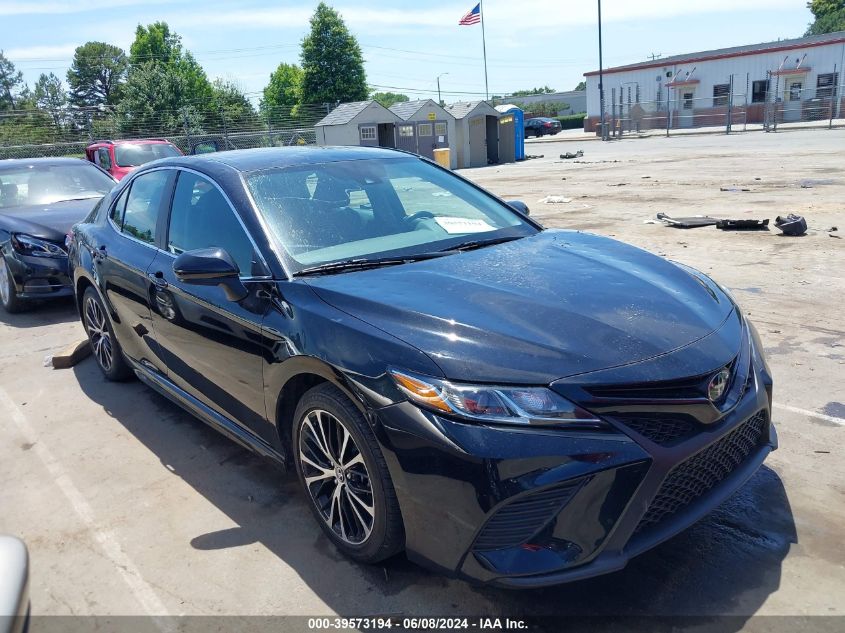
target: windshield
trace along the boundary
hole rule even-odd
[[[116,164],[121,167],[136,167],[157,159],[178,156],[182,154],[176,147],[169,143],[127,144],[115,145],[114,149]]]
[[[33,205],[48,204],[65,200],[101,197],[114,186],[115,181],[91,164],[79,160],[79,164],[53,165],[36,165],[0,170],[0,208]]]
[[[357,160],[281,168],[252,173],[246,180],[259,210],[290,256],[294,272],[319,264],[350,259],[399,255],[408,256],[446,249],[470,240],[493,240],[534,234],[538,230],[510,208],[455,176],[419,159],[410,158]]]

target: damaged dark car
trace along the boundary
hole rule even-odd
[[[684,530],[735,492],[778,444],[770,416],[772,381],[757,334],[728,293],[705,274],[617,241],[577,231],[546,230],[527,215],[524,205],[511,204],[426,160],[402,152],[372,148],[280,148],[165,159],[141,167],[105,198],[97,213],[73,229],[70,256],[79,310],[101,370],[112,381],[134,375],[230,437],[272,461],[294,468],[318,524],[341,553],[370,564],[405,550],[410,559],[458,578],[513,587],[534,587],[576,580],[620,569],[634,556]]]

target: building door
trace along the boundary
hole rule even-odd
[[[446,121],[436,120],[434,122],[434,135],[433,144],[435,149],[449,148],[448,125]]]
[[[478,167],[487,165],[487,156],[486,135],[485,116],[481,115],[469,119],[469,142],[470,146],[469,159],[469,167]]]
[[[803,78],[799,77],[786,77],[784,81],[783,112],[783,121],[788,122],[801,121],[803,87]]]
[[[499,131],[498,135],[499,141],[499,156],[500,162],[515,162],[516,158],[515,151],[515,141],[514,116],[509,114],[499,118]]]
[[[677,126],[683,128],[689,128],[693,127],[695,123],[694,116],[694,89],[689,88],[687,89],[681,89],[678,94],[678,108],[677,106],[678,121]]]
[[[416,123],[417,143],[417,153],[432,160],[434,156],[433,151],[435,147],[434,142],[434,123],[431,121],[419,121]]]
[[[378,144],[380,147],[391,148],[396,148],[395,127],[393,123],[382,123],[378,125],[377,135],[378,133]]]
[[[402,123],[397,125],[397,148],[399,149],[416,153],[417,151],[417,145],[415,127],[413,123]]]
[[[486,120],[487,160],[487,164],[495,164],[500,162],[499,149],[499,140],[498,117],[487,115]]]

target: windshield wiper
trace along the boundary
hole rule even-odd
[[[459,251],[465,251],[487,246],[503,243],[519,239],[526,236],[518,235],[520,236],[510,236],[467,241],[449,247],[440,252]]]
[[[331,274],[339,272],[368,269],[402,264],[436,258],[452,254],[453,249],[442,251],[428,252],[404,256],[376,258],[356,258],[333,262],[329,262],[305,268],[293,273],[293,276],[301,276]]]

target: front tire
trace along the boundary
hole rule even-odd
[[[313,513],[325,534],[343,554],[359,562],[376,563],[398,553],[404,546],[404,530],[397,499],[386,464],[372,430],[360,412],[338,388],[328,382],[310,389],[301,399],[295,412],[292,445],[297,473]]]
[[[105,378],[110,381],[123,381],[134,375],[126,361],[119,343],[114,335],[113,328],[104,305],[99,295],[93,286],[88,286],[83,295],[82,308],[83,322],[96,361]]]
[[[4,257],[0,254],[0,305],[9,313],[18,313],[27,309],[30,305],[25,301],[20,299],[17,295],[11,272],[9,269]]]

